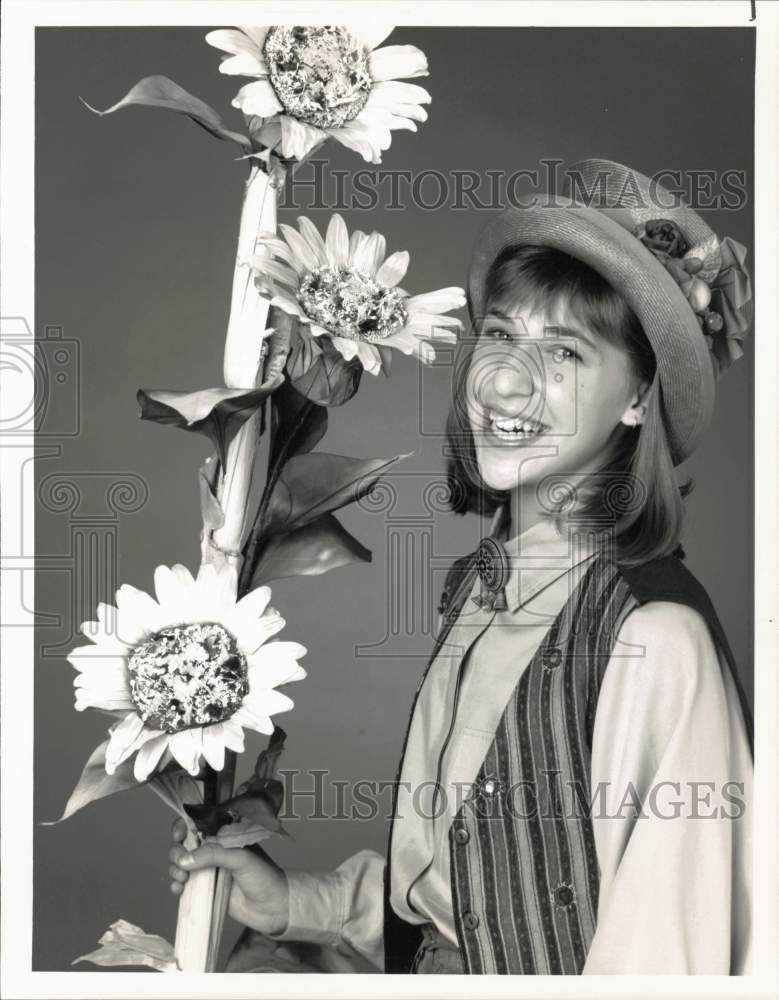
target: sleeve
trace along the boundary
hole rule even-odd
[[[605,674],[596,711],[591,764],[594,833],[601,876],[596,929],[584,969],[584,974],[749,974],[751,966],[751,848],[752,762],[743,717],[734,683],[704,619],[697,611],[679,603],[656,601],[637,608],[623,622]]]
[[[355,968],[355,971],[384,971],[383,934],[383,884],[386,861],[384,856],[372,850],[364,849],[349,857],[332,872],[288,871],[289,899],[289,914],[287,927],[281,932],[267,936],[276,941],[305,941],[332,947],[345,957],[366,960],[373,969]]]

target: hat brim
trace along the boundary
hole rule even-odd
[[[588,207],[554,204],[554,198],[546,197],[548,207],[510,208],[487,225],[480,234],[473,252],[469,274],[471,317],[475,321],[485,313],[485,280],[492,264],[507,247],[529,245],[553,248],[569,254],[597,271],[632,309],[641,324],[655,354],[673,462],[677,466],[696,448],[713,415],[715,392],[715,374],[709,349],[696,315],[676,282],[658,259],[610,214],[619,217],[621,211],[597,210]]]

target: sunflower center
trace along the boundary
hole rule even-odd
[[[234,637],[222,626],[213,622],[165,627],[136,648],[128,664],[131,697],[143,721],[151,727],[170,733],[223,721],[233,715],[241,705],[249,690],[246,661]]]
[[[398,289],[385,287],[369,275],[353,268],[323,265],[306,274],[301,280],[298,295],[299,301],[309,318],[325,327],[335,336],[370,342],[384,340],[406,324],[408,317],[403,295]]]
[[[308,124],[321,128],[339,127],[355,118],[367,103],[373,83],[368,68],[368,55],[365,49],[344,27],[332,26],[285,27],[279,26],[269,29],[264,46],[264,53],[269,69],[269,80],[286,113]]]

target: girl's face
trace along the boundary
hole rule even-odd
[[[484,482],[494,490],[506,491],[537,484],[548,474],[569,476],[574,489],[579,475],[601,469],[605,463],[610,439],[621,422],[631,423],[641,386],[626,351],[583,327],[564,305],[546,313],[521,306],[504,311],[493,306],[481,325],[466,378],[466,412],[474,437],[478,465]]]

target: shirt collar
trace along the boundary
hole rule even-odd
[[[552,519],[544,519],[520,534],[512,537],[503,544],[509,558],[510,570],[505,590],[508,612],[515,612],[524,604],[569,571],[597,552],[596,536],[593,531],[570,528],[560,535]],[[505,525],[505,514],[501,508],[492,520],[491,533],[495,538],[494,532]]]

